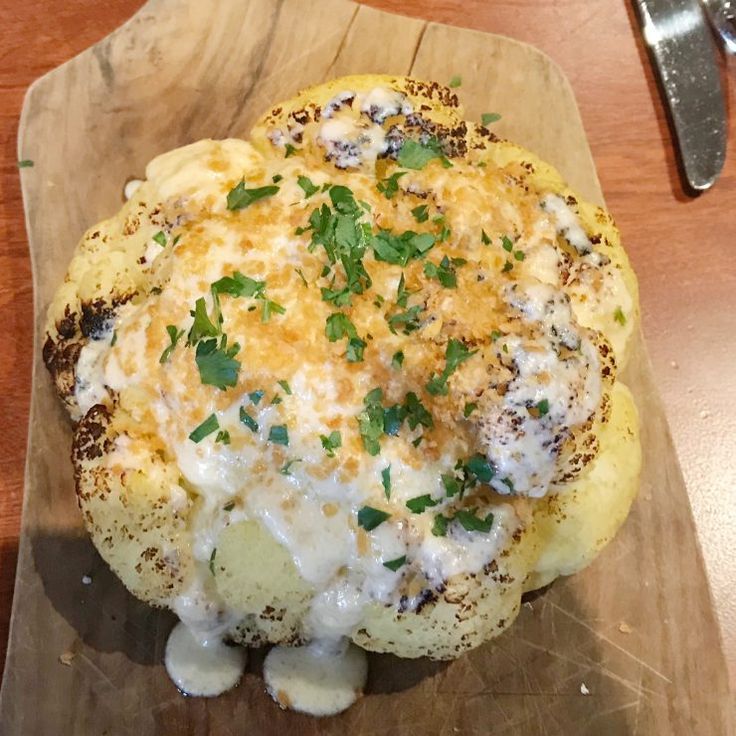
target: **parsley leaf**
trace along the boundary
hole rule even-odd
[[[236,271],[232,277],[226,276],[213,283],[211,287],[214,292],[218,294],[226,294],[236,297],[248,297],[263,298],[266,282],[253,279]]]
[[[368,506],[363,506],[358,512],[357,517],[358,525],[367,531],[371,531],[377,527],[389,518],[390,514],[384,511]]]
[[[422,223],[427,221],[429,217],[428,211],[428,207],[425,203],[425,205],[420,205],[416,207],[411,210],[411,214],[412,214],[417,223]]]
[[[171,355],[178,342],[184,334],[184,330],[178,330],[175,325],[167,325],[166,330],[170,339],[170,344],[162,353],[159,360],[161,364],[167,363]]]
[[[387,561],[383,563],[383,566],[394,572],[395,572],[399,569],[405,564],[407,559],[406,554],[400,557],[393,560]]]
[[[297,463],[302,462],[302,458],[295,458],[286,462],[280,469],[280,474],[290,476],[288,475],[292,475],[291,470],[292,466]]]
[[[288,382],[285,380],[279,380],[278,383],[283,389],[286,394],[288,395],[292,395],[292,391],[290,386]]]
[[[433,395],[447,395],[448,392],[447,381],[449,377],[457,368],[461,364],[467,360],[478,351],[476,350],[470,351],[461,341],[454,339],[450,339],[447,346],[445,354],[446,364],[445,368],[439,376],[432,375],[429,381],[426,385],[426,390]]]
[[[447,496],[451,497],[461,493],[462,487],[460,480],[452,473],[441,474],[441,479]]]
[[[447,532],[448,519],[441,514],[437,514],[434,519],[433,527],[431,531],[434,536],[445,536]]]
[[[534,405],[527,408],[528,413],[535,418],[540,418],[546,416],[549,412],[549,403],[548,399],[542,399]]]
[[[282,315],[287,311],[284,307],[276,302],[264,298],[262,301],[261,323],[265,323],[269,322],[272,313]]]
[[[491,239],[482,228],[481,233],[481,240],[484,245],[490,245],[491,243]]]
[[[413,513],[421,513],[430,507],[437,505],[437,502],[428,494],[424,494],[417,497],[410,499],[406,502],[406,507]]]
[[[398,370],[403,366],[404,358],[405,357],[403,351],[396,351],[392,357],[392,362],[391,360],[392,367]]]
[[[34,161],[33,161],[29,159],[18,160],[17,165],[19,169],[24,168],[30,168],[34,166]]]
[[[363,360],[363,354],[367,343],[358,336],[356,328],[348,316],[343,313],[339,312],[331,315],[326,319],[325,333],[330,342],[335,342],[345,337],[348,337],[348,343],[346,356],[348,362],[359,362]]]
[[[402,312],[396,313],[387,317],[387,321],[391,332],[395,334],[399,328],[403,333],[407,335],[419,329],[421,323],[420,314],[423,309],[422,305],[415,305]]]
[[[513,249],[513,243],[508,236],[504,235],[501,239],[502,248],[507,252],[511,252]]]
[[[480,454],[474,454],[464,463],[464,469],[467,473],[471,473],[474,478],[485,484],[489,483],[494,475],[494,470],[486,457]]]
[[[424,267],[424,274],[430,278],[437,279],[444,288],[456,288],[457,284],[456,272],[448,257],[444,256],[439,265],[435,264],[430,261],[425,262]]]
[[[258,405],[265,394],[264,390],[256,390],[248,394],[250,400],[254,405]]]
[[[396,195],[399,190],[398,180],[409,172],[399,171],[384,179],[378,182],[377,189],[380,193],[383,193],[386,199],[391,199]]]
[[[625,326],[627,320],[623,312],[621,307],[619,305],[614,312],[614,320],[620,324],[621,326]]]
[[[397,265],[406,266],[411,259],[420,259],[435,245],[436,237],[431,233],[417,233],[413,231],[407,231],[399,235],[394,234],[387,230],[380,230],[371,240],[371,247],[377,260]]]
[[[279,187],[275,185],[269,185],[250,189],[246,189],[244,180],[242,180],[227,194],[227,209],[233,211],[243,209],[249,206],[259,200],[274,195],[279,191]]]
[[[233,358],[240,351],[240,346],[236,343],[229,348],[227,347],[226,336],[222,336],[219,347],[217,339],[210,339],[199,342],[197,346],[195,360],[199,371],[202,384],[215,386],[222,390],[236,385],[241,363]]]
[[[444,156],[439,143],[436,138],[431,138],[425,144],[409,139],[405,140],[398,154],[397,161],[401,167],[416,170],[420,170],[424,168],[428,162],[434,159],[441,159],[444,165],[451,165]]]
[[[335,449],[342,447],[341,433],[335,429],[329,436],[324,435],[320,435],[320,440],[322,445],[325,450],[328,457],[335,457]]]
[[[306,198],[308,199],[320,190],[320,187],[314,184],[308,177],[304,176],[298,176],[297,183],[304,192]]]
[[[477,509],[461,509],[456,512],[453,520],[457,520],[463,527],[466,531],[478,531],[487,533],[491,530],[494,518],[491,512],[484,518],[479,518],[476,514]]]
[[[207,313],[205,299],[201,297],[195,301],[195,310],[189,313],[195,318],[188,334],[187,343],[190,346],[195,344],[205,337],[217,337],[220,333],[219,325],[215,325]]]
[[[288,143],[285,146],[285,158],[288,158],[297,153],[298,148],[297,150],[292,144]]]
[[[451,79],[447,85],[451,88],[456,88],[460,87],[462,83],[462,78],[458,75],[454,75]]]
[[[364,398],[364,404],[365,408],[357,417],[360,432],[364,447],[369,454],[373,456],[377,455],[380,451],[380,438],[384,430],[384,410],[381,403],[383,396],[382,390],[379,387],[369,392]]]
[[[288,431],[286,425],[273,425],[269,431],[268,440],[276,444],[287,446],[289,445],[289,440]]]
[[[463,414],[466,419],[477,409],[477,403],[473,402],[467,402],[464,407]]]
[[[392,488],[391,479],[391,465],[389,465],[381,471],[382,484],[384,489],[385,498],[390,499],[391,492]]]
[[[212,414],[190,433],[189,439],[195,443],[198,443],[207,436],[219,429],[219,423],[216,414]]]
[[[159,231],[154,235],[152,237],[153,242],[154,241],[162,247],[166,246],[166,236],[163,231]]]
[[[229,445],[231,441],[229,432],[226,430],[219,430],[216,436],[215,442],[224,444]]]
[[[483,113],[481,116],[481,122],[483,126],[486,126],[501,119],[502,116],[498,113]]]
[[[239,417],[242,424],[243,424],[254,433],[258,431],[259,427],[257,422],[248,412],[244,407],[240,407],[239,413]]]

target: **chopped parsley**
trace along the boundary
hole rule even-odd
[[[441,474],[441,480],[447,496],[450,497],[460,494],[463,490],[461,482],[454,474],[450,473]]]
[[[223,510],[227,512],[229,512],[233,510],[235,506],[235,501],[231,501],[229,502],[223,506]]]
[[[280,174],[276,174],[272,176],[272,181],[274,184],[278,183],[283,180],[283,176]]]
[[[364,409],[358,416],[359,431],[366,451],[372,456],[379,454],[380,450],[380,438],[384,431],[384,410],[382,404],[383,392],[379,387],[369,392],[364,398]]]
[[[299,268],[294,268],[294,270],[299,276],[303,284],[307,289],[308,287],[308,283],[301,269]]]
[[[466,419],[477,409],[477,403],[473,402],[467,402],[464,407],[463,414]]]
[[[371,531],[377,527],[389,518],[390,514],[384,511],[368,506],[363,506],[358,512],[357,517],[358,525],[367,531]]]
[[[431,233],[417,233],[410,230],[398,235],[382,228],[371,240],[371,247],[377,260],[397,265],[406,266],[410,260],[422,258],[435,244],[437,238]]]
[[[345,337],[348,337],[348,342],[346,356],[348,362],[362,362],[364,355],[364,350],[367,343],[359,337],[356,328],[348,316],[344,313],[338,312],[329,316],[326,321],[325,334],[330,342],[335,342]]]
[[[390,499],[392,487],[391,480],[391,465],[389,465],[381,471],[382,485],[384,489],[385,498]]]
[[[403,366],[405,356],[404,355],[403,351],[398,351],[393,354],[391,363],[392,367],[398,370]]]
[[[227,430],[219,430],[216,436],[215,442],[224,444],[229,445],[231,441],[230,435]]]
[[[34,161],[29,159],[18,160],[17,165],[19,169],[26,168],[30,168],[34,166]]]
[[[481,122],[483,126],[486,126],[501,119],[501,114],[493,112],[489,113],[488,112],[481,115]]]
[[[166,330],[170,339],[170,345],[165,348],[160,357],[159,362],[162,364],[167,363],[178,342],[184,334],[184,330],[178,330],[175,325],[167,325]],[[116,332],[113,337],[113,339],[116,343]]]
[[[550,407],[548,399],[543,399],[533,405],[527,408],[528,413],[535,418],[540,418],[546,416],[549,412]]]
[[[437,502],[428,494],[424,494],[408,500],[406,503],[406,507],[413,513],[421,513],[430,507],[436,506]]]
[[[153,235],[151,239],[162,247],[166,246],[166,241],[167,241],[165,233],[162,230]]]
[[[273,301],[264,298],[262,301],[261,323],[268,323],[273,312],[282,316],[287,310],[281,305]]]
[[[449,519],[441,514],[434,515],[435,516],[432,528],[432,534],[435,536],[445,536],[447,532],[447,528]]]
[[[286,462],[280,469],[280,474],[289,476],[292,475],[291,468],[296,463],[302,462],[302,458],[295,458]]]
[[[481,240],[484,245],[490,245],[491,243],[491,239],[482,228],[481,233]]]
[[[288,142],[285,146],[285,158],[288,158],[296,154],[298,149]]]
[[[491,530],[494,518],[491,512],[484,519],[477,516],[477,509],[461,509],[456,512],[454,516],[454,520],[458,521],[466,531],[478,531],[487,533]]]
[[[399,171],[384,179],[378,182],[377,186],[377,190],[384,195],[385,198],[390,200],[396,195],[399,190],[398,180],[409,172]]]
[[[393,560],[387,561],[383,563],[383,566],[394,572],[395,572],[399,569],[406,563],[407,559],[406,554],[400,557]]]
[[[462,83],[462,78],[458,75],[454,75],[450,80],[448,84],[449,88],[458,88],[460,87]]]
[[[472,480],[476,480],[486,484],[490,482],[494,474],[494,470],[486,457],[480,454],[474,454],[465,462],[464,467],[466,475],[470,474]]]
[[[426,204],[415,207],[411,210],[411,214],[412,214],[417,223],[422,223],[427,221],[429,217],[428,210],[428,206]]]
[[[623,312],[621,307],[619,305],[614,312],[614,320],[620,324],[621,326],[625,326],[626,322],[626,318]]]
[[[277,405],[282,403],[283,401],[282,397],[278,394],[275,394],[271,401],[270,402],[271,405]]]
[[[212,551],[209,560],[209,569],[212,575],[215,576],[215,562],[217,551],[216,546]]]
[[[298,176],[297,181],[298,186],[304,191],[305,198],[309,198],[315,194],[320,191],[320,187],[314,184],[308,177],[304,176]]]
[[[428,278],[437,279],[444,288],[456,288],[457,284],[457,278],[455,269],[449,258],[445,255],[438,265],[430,261],[424,262],[424,273]]]
[[[491,340],[494,342],[498,340],[499,338],[503,337],[503,333],[497,329],[493,329],[491,333]]]
[[[241,210],[260,200],[271,196],[275,194],[279,191],[279,187],[275,185],[269,185],[250,189],[246,189],[244,180],[242,180],[227,194],[227,209],[231,211]]]
[[[117,330],[113,330],[112,338],[110,344],[111,347],[115,346],[117,342],[118,336]],[[183,331],[182,329],[182,333],[183,335]]]
[[[219,429],[219,423],[216,414],[212,414],[206,419],[189,434],[189,439],[195,443],[198,443],[206,437]]]
[[[513,263],[512,263],[508,260],[507,259],[502,269],[502,272],[505,273],[511,271],[513,268]]]
[[[440,375],[433,374],[426,385],[426,390],[433,395],[447,395],[448,391],[447,382],[449,377],[457,368],[461,364],[467,360],[478,351],[476,350],[470,351],[461,341],[454,339],[450,339],[447,346],[445,354],[446,366]]]
[[[282,388],[286,394],[287,395],[292,395],[292,391],[288,381],[284,380],[279,380],[278,383]]]
[[[264,390],[257,390],[252,392],[248,393],[248,396],[252,404],[258,405],[265,394]]]
[[[240,351],[240,346],[236,343],[227,348],[227,338],[224,334],[219,342],[215,339],[203,340],[197,344],[195,360],[199,371],[202,384],[215,386],[222,390],[236,385],[241,363],[233,358]]]
[[[513,254],[516,261],[523,261],[525,258],[525,254],[523,251],[519,250],[515,250]]]
[[[285,446],[289,446],[289,440],[288,431],[286,425],[273,425],[269,431],[268,440],[273,443]]]
[[[409,139],[405,140],[399,152],[397,159],[398,165],[404,168],[419,170],[423,169],[430,160],[437,159],[441,159],[442,165],[448,168],[452,166],[443,153],[438,140],[435,138],[431,138],[425,143],[421,143],[417,141]]]
[[[264,298],[266,282],[253,279],[236,271],[232,277],[226,276],[213,283],[211,287],[213,291],[218,294],[227,294],[234,297],[247,297]]]
[[[501,239],[502,248],[507,252],[511,252],[513,249],[513,243],[508,236],[504,235]]]
[[[420,314],[423,309],[422,305],[415,305],[402,312],[395,313],[387,317],[387,322],[392,333],[396,334],[400,328],[403,333],[407,335],[419,329],[421,323]]]
[[[240,407],[239,414],[240,421],[244,425],[254,433],[258,431],[259,427],[257,422],[249,413],[244,407]]]
[[[215,310],[216,315],[215,318],[216,324],[211,320],[207,312],[205,299],[201,297],[195,301],[195,309],[189,313],[194,319],[187,338],[187,345],[193,345],[197,343],[205,337],[217,337],[220,333],[220,328],[219,324],[220,320],[219,310]]]
[[[334,457],[336,449],[342,446],[341,432],[334,430],[328,435],[320,435],[320,441],[328,457]]]

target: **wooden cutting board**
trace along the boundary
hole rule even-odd
[[[179,696],[161,666],[164,643],[174,618],[135,601],[105,567],[85,535],[75,501],[69,460],[70,430],[40,358],[44,312],[84,228],[120,207],[122,183],[156,154],[203,137],[242,136],[264,108],[304,86],[341,74],[364,72],[407,74],[444,81],[461,74],[460,96],[471,119],[485,112],[501,112],[496,131],[530,148],[558,167],[583,196],[604,201],[570,85],[551,60],[532,47],[505,38],[389,15],[340,0],[151,0],[130,22],[91,49],[37,81],[27,93],[19,133],[19,159],[32,159],[36,164],[21,174],[34,277],[36,338],[25,500],[10,642],[0,702],[0,731],[8,736],[155,734],[423,734],[729,734],[731,713],[725,665],[685,489],[643,345],[626,374],[642,412],[645,464],[641,493],[622,532],[591,567],[573,578],[560,581],[522,607],[517,623],[498,640],[451,663],[404,661],[388,656],[372,656],[368,696],[341,717],[319,721],[280,711],[263,690],[259,652],[253,653],[245,680],[233,693],[211,701]]]

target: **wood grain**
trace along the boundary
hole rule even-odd
[[[664,147],[661,137],[662,131],[657,130],[656,144],[652,150],[635,153],[636,149],[627,148],[623,143],[632,143],[641,133],[641,128],[629,131],[630,125],[627,119],[621,122],[618,114],[615,118],[619,120],[616,127],[609,127],[608,139],[603,140],[605,150],[609,151],[609,155],[613,157],[615,148],[615,156],[619,157],[619,167],[614,171],[618,171],[614,180],[622,189],[613,188],[612,192],[608,193],[609,204],[614,202],[616,196],[628,195],[631,199],[628,211],[631,216],[631,230],[639,237],[643,231],[642,241],[635,241],[629,248],[633,253],[636,264],[639,268],[640,275],[642,275],[641,267],[637,260],[637,254],[642,257],[642,247],[637,246],[637,242],[646,242],[643,237],[648,235],[652,238],[647,242],[656,244],[660,241],[653,237],[653,232],[648,229],[652,225],[642,220],[642,207],[645,197],[648,197],[650,202],[659,202],[662,182],[656,178],[657,174],[662,174],[657,165],[662,163]],[[349,14],[348,20],[350,31],[342,44],[338,44],[332,55],[324,54],[324,64],[308,69],[307,64],[299,68],[298,73],[304,75],[300,78],[295,71],[295,79],[300,80],[311,81],[311,74],[341,73],[350,68],[350,54],[353,50],[361,55],[362,60],[366,63],[370,62],[373,68],[381,64],[387,64],[389,59],[396,55],[397,59],[404,61],[409,50],[413,55],[416,48],[416,42],[422,33],[424,27],[422,23],[415,23],[408,25],[399,33],[391,33],[391,24],[382,19],[383,25],[379,28],[367,24],[364,31],[361,23],[366,23],[370,15],[365,13],[357,15],[353,12]],[[3,381],[2,388],[15,386],[15,392],[6,389],[3,393],[4,401],[10,402],[4,416],[13,416],[12,411],[16,411],[21,420],[13,422],[12,430],[21,425],[24,407],[22,401],[24,395],[22,391],[18,391],[19,384],[15,372],[19,370],[22,365],[23,355],[27,356],[30,349],[28,337],[28,323],[29,311],[27,303],[25,312],[18,307],[24,297],[22,284],[26,287],[25,299],[29,299],[28,286],[28,272],[22,270],[22,265],[14,269],[6,269],[9,273],[3,277],[8,280],[12,287],[0,293],[8,295],[3,303],[10,302],[13,306],[13,314],[17,315],[18,323],[15,327],[13,334],[18,342],[15,353],[9,358],[8,354],[4,355],[3,372],[1,376]],[[448,55],[447,51],[442,54],[434,53],[427,56],[425,68],[421,66],[422,62],[421,53],[417,54],[416,59],[419,63],[418,69],[425,69],[421,73],[442,78],[443,74],[448,78],[455,73],[460,72],[465,75],[467,88],[471,79],[475,79],[477,84],[481,84],[482,90],[482,80],[479,76],[479,68],[491,81],[496,80],[497,84],[493,91],[497,95],[504,91],[509,92],[513,89],[513,75],[509,74],[509,80],[501,80],[488,71],[485,65],[488,56],[491,61],[495,61],[492,54],[493,49],[486,46],[477,46],[468,42],[459,45],[453,49],[453,53]],[[80,221],[85,223],[97,216],[94,207],[104,208],[103,203],[109,200],[112,189],[115,185],[113,179],[107,172],[104,176],[99,175],[86,184],[87,189],[80,192],[76,192],[72,201],[68,203],[68,198],[63,196],[63,190],[44,197],[43,206],[49,206],[54,203],[63,208],[67,203],[70,208],[72,218],[85,218]],[[259,82],[265,69],[267,78],[269,69],[278,69],[294,55],[293,48],[302,48],[308,43],[314,43],[305,34],[308,30],[303,24],[298,27],[298,32],[292,31],[292,35],[286,34],[279,37],[278,43],[274,42],[275,36],[271,37],[267,35],[259,37],[260,41],[251,58],[261,67],[261,76],[254,74],[252,78]],[[249,96],[245,94],[243,90],[249,91],[249,79],[238,76],[232,80],[233,90],[240,93],[241,109],[236,109],[228,120],[222,121],[217,119],[213,112],[212,117],[208,117],[207,111],[199,110],[192,113],[193,117],[178,122],[180,127],[176,129],[175,135],[185,135],[186,131],[186,124],[198,119],[201,124],[209,126],[206,132],[211,132],[216,135],[223,126],[243,124],[249,114],[257,113],[257,108],[249,112],[245,110],[245,116],[242,115],[244,109],[242,105],[258,104],[259,100],[257,89],[260,85],[255,85],[255,92]],[[131,151],[118,151],[108,165],[113,170],[121,164],[131,153],[145,160],[147,156],[160,148],[154,146],[161,131],[168,127],[164,120],[157,120],[150,135],[150,141],[143,143],[142,148]],[[434,4],[429,8],[430,12],[443,13],[448,12],[455,13],[454,20],[472,20],[474,24],[480,19],[487,18],[487,8],[484,15],[472,16],[474,6],[471,2],[462,7],[471,12],[470,16],[461,15],[461,6],[453,6]],[[205,76],[203,88],[207,88],[205,83],[213,81],[207,74],[215,75],[215,80],[219,84],[222,80],[218,75],[219,67],[212,67],[212,59],[206,56],[199,59],[197,70]],[[69,548],[70,562],[74,561],[80,565],[82,561],[90,563],[89,552],[82,541],[78,540]],[[499,10],[502,22],[504,12],[508,13],[506,20],[511,28],[511,10],[515,9],[517,14],[514,23],[519,23],[519,12],[525,9],[524,4],[520,3],[494,4],[494,9]],[[49,243],[53,245],[52,239],[55,238],[59,241],[58,248],[69,248],[67,240],[71,235],[62,228],[56,228],[51,232],[47,232],[44,237],[49,239]],[[526,119],[521,119],[514,121],[517,129],[521,130],[526,123],[530,128],[539,130],[539,120],[540,110],[529,114]],[[664,227],[669,227],[671,234],[674,230],[672,224],[658,209],[654,212],[650,210],[646,212],[647,216]],[[644,257],[649,257],[651,261],[651,268],[655,270],[658,275],[662,268],[661,256],[656,255],[662,251],[653,250],[653,246],[648,252],[643,253]],[[662,547],[669,550],[677,545],[681,541],[677,535],[681,530],[664,528],[657,531],[665,537],[669,533],[673,535],[669,544]],[[544,12],[538,22],[557,20],[557,27],[550,23],[550,28],[556,39],[560,33],[559,27],[564,27],[559,17],[548,17],[543,14],[552,12],[548,7]],[[693,600],[693,607],[687,614],[695,620],[709,615],[707,610],[702,611],[698,608],[699,604],[696,596]],[[387,38],[391,42],[387,45],[390,51],[386,51],[386,45],[382,45],[381,54],[373,54],[369,59],[368,55],[375,47],[372,39]],[[75,591],[68,591],[64,599],[64,613],[68,616],[72,616],[70,612],[73,607]],[[620,165],[629,162],[642,162],[651,164],[651,172],[645,169],[637,172],[637,176],[632,176],[633,166]],[[288,84],[288,79],[285,83],[278,75],[271,75],[274,87],[267,92],[262,92],[262,96],[281,90],[283,84]],[[698,589],[699,583],[694,581],[695,589],[678,587],[671,589],[671,593],[680,596],[690,597],[692,591]],[[673,258],[677,266],[677,260],[671,253],[677,255],[680,251],[677,240],[673,242],[670,235],[667,254],[669,258]],[[693,233],[698,227],[702,233],[702,224],[689,222],[680,223],[680,227],[686,233]],[[22,438],[12,455],[8,453],[8,458],[13,458],[13,462],[4,464],[10,467],[18,466],[18,455],[22,450]],[[632,117],[628,120],[636,120],[641,123],[641,111],[631,109],[628,103],[619,109],[632,112]],[[658,579],[651,582],[656,584],[656,590],[662,590],[665,586],[673,585],[676,581],[665,579]],[[8,498],[12,498],[13,482],[12,473],[3,481],[10,484],[8,487],[12,493],[3,493],[3,503],[7,503]],[[704,246],[699,245],[699,252],[702,252],[702,247],[707,248],[711,234],[713,238],[712,242],[715,243],[717,229],[711,233],[709,224],[706,228],[706,242]],[[145,614],[140,613],[138,618],[131,616],[130,621],[135,625],[146,626]],[[727,188],[733,186],[733,176],[732,169],[728,169],[726,179],[721,185]],[[706,273],[717,286],[719,274],[717,269],[713,268]],[[21,259],[17,252],[13,257],[12,253],[8,258],[15,259],[9,261],[8,265],[16,265]],[[116,99],[115,102],[119,104],[131,104],[135,102],[135,96],[130,99]],[[656,435],[666,438],[666,428],[660,424]],[[565,6],[572,8],[573,3],[556,3],[554,8],[558,11]],[[249,19],[247,15],[238,17],[238,23],[251,25]],[[440,35],[451,33],[442,29],[437,29],[430,27],[432,33],[436,33]],[[655,563],[665,570],[664,560],[652,560],[652,565]],[[702,212],[704,206],[700,203],[706,200],[702,198],[694,204],[700,208],[698,212]],[[544,141],[540,140],[536,146],[543,154]],[[47,514],[46,523],[58,520],[52,518],[54,514]],[[15,494],[16,500],[19,495],[19,485],[16,478]],[[571,167],[571,173],[576,174],[578,170],[578,163]],[[244,71],[252,68],[252,61],[248,64],[243,64]],[[579,44],[571,46],[568,44],[567,48],[572,52],[575,48],[579,48]],[[10,453],[13,440],[3,450]],[[544,647],[544,638],[540,638],[536,645]],[[555,100],[549,100],[547,107],[555,106]],[[661,209],[667,210],[666,204],[675,207],[668,202],[664,202]],[[548,609],[547,598],[545,598],[543,612]],[[670,307],[676,314],[678,305],[674,304]],[[606,170],[604,167],[601,171],[605,183]],[[697,549],[692,547],[692,554],[697,558]],[[588,22],[593,23],[597,20],[594,14]],[[80,151],[72,148],[71,152],[78,156]],[[6,248],[8,242],[13,243],[12,238],[5,238]],[[728,254],[721,259],[722,268],[724,257],[728,266]],[[573,145],[574,152],[579,152],[581,148]],[[621,221],[621,214],[613,203],[613,210],[618,212]],[[662,653],[652,652],[653,657],[659,657]],[[104,74],[103,65],[99,65],[100,74]],[[615,121],[608,119],[607,125],[612,126]],[[595,185],[592,178],[588,183],[589,187]],[[91,663],[87,665],[80,665],[84,668],[95,666]],[[649,105],[645,105],[644,110],[652,107],[651,99]],[[644,299],[645,311],[647,304],[645,290]],[[579,654],[584,651],[584,647],[575,651]],[[31,170],[24,170],[23,176],[29,174]],[[48,421],[55,421],[57,416],[50,417]],[[12,537],[13,531],[11,526],[8,536]],[[4,557],[0,561],[4,567],[6,562]],[[648,657],[651,653],[647,652],[647,661],[655,661]],[[579,71],[572,75],[574,82]],[[153,147],[151,151],[146,150],[146,145]],[[676,470],[675,476],[671,481],[677,483]],[[428,45],[432,40],[431,34],[427,40]],[[682,609],[677,609],[675,613],[682,614]],[[598,600],[594,603],[596,607],[602,602]],[[65,160],[78,160],[74,156]],[[711,205],[707,206],[706,212],[710,212]],[[684,243],[687,246],[691,246],[692,241]],[[554,605],[560,605],[561,600],[557,600]],[[554,622],[554,616],[550,616],[549,621]],[[528,31],[527,26],[518,30]],[[268,55],[264,62],[264,50]],[[564,43],[560,46],[564,52],[565,47]],[[474,59],[478,59],[477,65],[474,66]],[[90,206],[93,210],[93,214],[89,214]],[[684,261],[685,265],[690,266],[689,261]],[[623,93],[620,101],[624,104]],[[692,210],[693,204],[686,205]],[[658,609],[658,614],[663,614],[663,611]],[[659,642],[660,647],[667,642]],[[653,732],[645,728],[643,732]],[[705,730],[703,733],[716,732]],[[95,109],[87,107],[89,112]],[[623,724],[625,720],[615,722]],[[410,3],[404,6],[411,8]],[[50,555],[53,546],[48,550]],[[541,110],[541,114],[545,113],[545,109]],[[616,135],[620,128],[620,136]],[[671,293],[671,285],[667,295]],[[60,527],[64,532],[63,523]],[[446,38],[441,41],[446,44]],[[652,138],[646,139],[651,143]],[[12,401],[7,397],[13,396]],[[569,24],[566,31],[570,31]],[[472,72],[465,71],[472,68]],[[554,160],[556,156],[549,156]],[[733,194],[733,187],[729,191]],[[11,514],[7,518],[14,518]],[[2,533],[6,533],[4,526]],[[573,612],[573,616],[580,616]],[[579,627],[572,627],[577,631]],[[698,264],[703,266],[699,259]],[[425,6],[424,13],[428,10]],[[687,283],[682,285],[687,288]],[[682,580],[677,584],[682,585]],[[616,83],[612,86],[616,89]],[[640,98],[634,98],[641,102]],[[15,178],[15,172],[11,173]],[[670,268],[670,262],[666,265]],[[723,268],[727,274],[727,268]],[[18,437],[22,437],[20,431]],[[6,513],[2,517],[6,519]],[[588,719],[587,724],[592,723]],[[441,48],[447,49],[446,45]],[[643,188],[638,190],[639,185]],[[75,556],[74,550],[78,551]],[[16,237],[16,248],[18,242]],[[657,337],[668,337],[665,335]],[[562,651],[562,644],[559,649]],[[715,721],[709,724],[714,725]],[[515,35],[520,35],[519,31]],[[555,50],[559,52],[559,47]],[[448,63],[448,59],[453,60]],[[12,161],[16,157],[12,156]],[[630,243],[633,238],[629,238]],[[11,381],[16,381],[15,385]],[[669,600],[665,602],[669,605]],[[499,20],[495,18],[494,22]],[[715,644],[717,648],[717,639]],[[610,21],[609,17],[606,22]],[[561,593],[557,595],[565,595]],[[541,25],[536,28],[541,28]]]

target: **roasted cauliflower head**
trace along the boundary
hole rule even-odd
[[[74,424],[73,460],[79,504],[95,546],[133,594],[154,605],[169,607],[200,633],[217,631],[246,644],[297,644],[316,638],[347,637],[365,649],[412,657],[453,658],[503,631],[517,615],[522,593],[586,566],[622,525],[637,490],[640,461],[637,411],[618,373],[626,362],[638,317],[637,284],[611,218],[604,210],[581,200],[549,165],[478,124],[466,121],[455,94],[443,86],[402,77],[356,75],[311,88],[265,113],[246,139],[203,140],[162,155],[149,163],[144,180],[117,215],[89,229],[77,247],[66,277],[49,308],[44,358]]]

